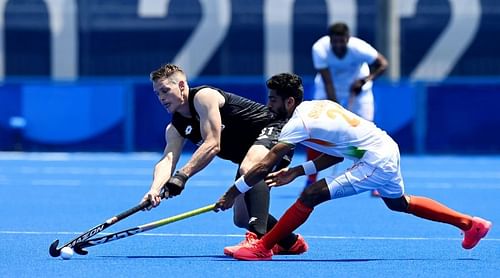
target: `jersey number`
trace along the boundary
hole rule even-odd
[[[259,137],[266,136],[271,136],[273,133],[274,127],[267,127],[263,129],[262,129],[260,134]]]
[[[326,112],[327,116],[332,119],[334,119],[338,116],[341,116],[350,126],[355,127],[359,125],[360,123],[360,119],[356,116],[349,113],[345,113],[347,112],[337,104],[336,104],[332,107],[334,108],[329,108]]]

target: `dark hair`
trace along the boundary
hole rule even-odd
[[[150,80],[154,82],[164,79],[168,78],[174,74],[178,72],[184,75],[185,75],[183,70],[179,67],[177,65],[171,64],[164,64],[158,69],[150,73]]]
[[[304,89],[303,90],[302,79],[298,75],[291,73],[281,73],[271,77],[271,78],[267,80],[266,85],[268,89],[275,90],[278,96],[284,98],[293,97],[298,105],[303,101]]]
[[[328,35],[331,36],[349,36],[349,28],[346,23],[341,22],[339,22],[332,25],[328,28]]]

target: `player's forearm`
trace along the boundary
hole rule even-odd
[[[234,186],[238,188],[239,192],[243,193],[251,189],[252,186],[256,184],[260,181],[264,180],[267,175],[276,164],[292,149],[292,145],[287,144],[285,143],[279,142],[275,145],[271,149],[262,160],[254,165],[246,174],[242,176],[235,182]]]
[[[230,188],[228,192],[232,192],[232,194],[237,194],[235,192],[244,193],[251,189],[251,187],[259,182],[265,178],[270,171],[271,167],[261,162],[259,162],[252,167],[246,174],[241,176]]]
[[[191,158],[186,165],[180,170],[190,178],[192,176],[206,167],[220,151],[220,148],[218,144],[203,143],[195,152]]]
[[[263,163],[257,163],[252,168],[245,176],[244,178],[246,183],[250,185],[252,185],[256,184],[265,178],[270,171],[272,167],[267,165]]]
[[[384,72],[386,68],[385,68],[380,67],[372,71],[372,73],[363,79],[364,83],[371,81],[372,81],[378,77]]]
[[[321,171],[343,161],[345,159],[341,157],[331,156],[326,154],[322,154],[313,160],[315,167],[318,170],[316,171]]]
[[[328,99],[337,102],[337,98],[335,89],[334,84],[334,82],[329,69],[325,68],[326,69],[320,69],[319,72],[325,87],[326,95]]]
[[[164,185],[168,180],[170,177],[172,173],[172,168],[173,162],[169,157],[165,157],[160,161],[156,164],[153,175],[153,182],[151,188],[155,190],[160,191]]]
[[[335,89],[332,83],[328,83],[330,84],[325,84],[325,88],[327,96],[328,99],[333,101],[336,102],[337,102],[337,98]]]
[[[370,75],[364,78],[365,83],[373,80],[380,76],[387,68],[388,67],[388,63],[387,61],[383,56],[379,56],[375,62],[371,67],[371,70]]]
[[[320,156],[313,160],[306,161],[300,165],[290,168],[289,172],[293,175],[294,179],[299,176],[305,175],[309,175],[314,174],[318,172],[334,165],[344,160],[345,158],[332,156],[324,154],[321,154]]]

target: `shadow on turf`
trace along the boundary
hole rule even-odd
[[[468,258],[448,259],[432,259],[420,258],[416,259],[412,258],[402,259],[274,259],[274,257],[272,261],[287,262],[287,261],[292,262],[347,262],[345,263],[354,262],[364,262],[387,261],[456,261],[454,260],[461,261],[479,261],[479,259]]]
[[[479,261],[479,259],[471,258],[443,259],[410,258],[402,259],[362,259],[294,259],[296,258],[277,259],[275,256],[271,261],[284,262],[343,262],[347,263],[352,262],[364,262],[387,261]],[[180,259],[187,258],[185,259],[202,258],[209,258],[219,260],[225,260],[223,261],[232,260],[237,261],[230,257],[223,255],[191,255],[187,256],[179,255],[169,255],[147,256],[144,255],[140,256],[97,256],[103,258],[111,258],[134,259]]]
[[[218,259],[222,259],[224,258],[228,259],[230,258],[224,255],[191,255],[187,256],[179,255],[156,255],[158,256],[152,255],[142,255],[140,256],[99,256],[97,257],[104,258],[113,258],[134,259],[180,259],[185,258],[189,259],[198,258],[207,258]]]

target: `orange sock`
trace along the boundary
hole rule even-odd
[[[307,185],[310,185],[316,182],[317,180],[317,173],[315,174],[309,175],[307,178]]]
[[[453,225],[464,231],[469,230],[472,224],[472,217],[458,212],[453,210],[438,202],[428,198],[416,196],[410,196],[410,200],[408,210],[413,215],[430,220],[435,221],[446,223]]]
[[[305,222],[313,210],[313,209],[306,206],[298,199],[285,213],[279,220],[275,226],[267,233],[261,239],[264,245],[268,249],[272,249],[274,245],[284,237],[292,232]]]

